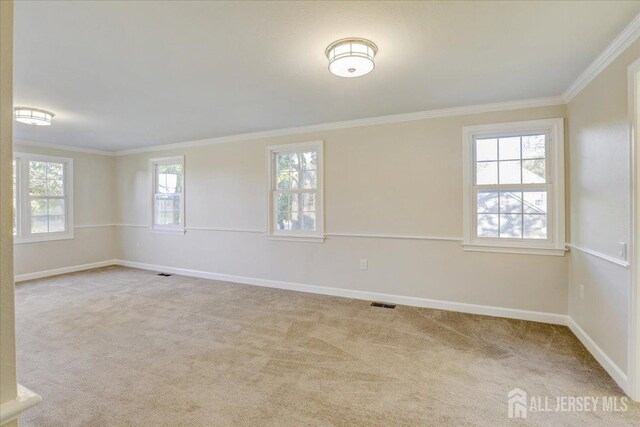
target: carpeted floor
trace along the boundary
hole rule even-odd
[[[21,426],[196,426],[241,425],[251,426],[352,425],[374,426],[391,425],[640,425],[640,404],[630,404],[625,412],[574,412],[529,412],[525,420],[510,420],[507,416],[507,392],[517,387],[534,396],[548,397],[550,410],[555,408],[556,396],[623,396],[621,391],[566,327],[400,306],[394,310],[371,307],[368,302],[176,276],[162,277],[148,271],[117,267],[106,268],[17,284],[18,375],[20,383],[42,395],[44,402],[23,414]]]

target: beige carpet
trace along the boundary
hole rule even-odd
[[[526,420],[507,419],[507,393],[517,386],[532,395],[549,396],[555,406],[555,396],[623,396],[621,391],[566,327],[400,306],[394,310],[370,307],[368,302],[182,277],[159,277],[154,272],[118,267],[106,268],[22,283],[16,286],[19,382],[42,395],[44,402],[23,414],[21,426],[183,426],[242,425],[250,426],[353,425],[373,426],[392,425],[640,425],[640,405],[632,404],[626,412],[555,413],[529,413]]]

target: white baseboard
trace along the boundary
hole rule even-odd
[[[30,273],[15,275],[14,282],[19,282],[64,274],[86,270],[118,264],[117,260],[107,260],[103,261],[79,265],[54,269]]]
[[[490,316],[523,320],[567,326],[623,390],[628,394],[628,377],[606,354],[584,330],[572,319],[568,315],[473,304],[371,292],[289,282],[242,276],[223,274],[173,267],[169,267],[126,260],[115,259],[110,260],[62,268],[20,275],[15,276],[16,282],[52,276],[113,265],[118,265],[128,267],[200,278],[267,287],[371,301],[379,301],[411,306]]]
[[[596,343],[571,317],[568,317],[568,325],[571,330],[598,362],[625,392],[629,395],[629,387],[628,378],[626,374]]]
[[[334,296],[373,301],[379,301],[411,306],[453,311],[474,314],[516,319],[562,325],[567,325],[567,316],[562,314],[505,308],[422,298],[346,289],[273,280],[208,272],[202,271],[156,265],[124,260],[116,260],[118,265],[129,267],[163,272],[194,277],[282,289]]]
[[[30,273],[15,276],[15,282],[30,280],[114,265],[164,272],[193,277],[296,291],[373,301],[380,301],[412,306],[475,314],[532,321],[552,324],[567,325],[568,316],[561,314],[532,311],[439,300],[354,290],[258,278],[216,273],[143,263],[125,260],[114,259],[104,261]]]

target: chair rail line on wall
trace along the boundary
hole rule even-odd
[[[325,238],[357,238],[380,239],[413,240],[437,241],[450,242],[463,242],[462,237],[442,236],[410,235],[367,233],[351,233],[329,232],[325,234]],[[573,249],[614,264],[624,268],[629,268],[629,262],[624,260],[618,259],[600,252],[567,242],[567,247]],[[266,230],[237,228],[211,227],[191,226],[186,226],[186,231],[230,232],[258,234],[266,234]],[[135,228],[141,228],[150,229],[150,225],[146,224],[117,224],[76,225],[75,229],[86,228],[118,227]]]
[[[590,255],[592,256],[609,262],[624,268],[629,268],[630,265],[628,261],[618,259],[597,251],[569,243],[566,245],[571,248]]]

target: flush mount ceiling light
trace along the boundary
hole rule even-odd
[[[366,74],[372,71],[375,67],[374,58],[378,50],[377,46],[372,42],[366,39],[358,38],[345,38],[331,43],[324,52],[329,60],[329,71],[333,74],[342,77],[358,77]]]
[[[27,107],[14,107],[14,114],[15,120],[22,123],[39,126],[47,126],[52,124],[52,120],[55,115],[54,113],[44,110]]]

